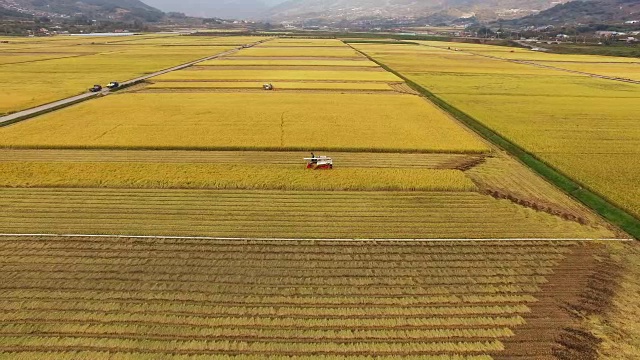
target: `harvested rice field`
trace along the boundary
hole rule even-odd
[[[471,192],[411,191],[407,192],[325,191],[259,191],[136,189],[2,188],[0,192],[0,204],[4,211],[0,221],[0,227],[5,233],[157,235],[278,238],[472,238],[616,238],[616,234],[605,227],[594,225],[585,225],[543,212],[524,207],[507,200]]]
[[[291,357],[298,359],[361,359],[374,353],[376,359],[496,360],[526,358],[534,352],[539,359],[555,359],[557,354],[586,359],[599,346],[595,339],[574,336],[583,326],[567,309],[567,305],[596,319],[618,299],[607,293],[621,277],[611,270],[621,263],[606,255],[607,244],[538,241],[510,242],[377,242],[285,241],[275,242],[169,239],[29,237],[7,237],[0,244],[0,273],[2,277],[0,344],[0,358],[75,359],[79,356],[94,359],[257,359]],[[625,244],[614,251],[638,254],[637,244]],[[592,303],[584,303],[584,296],[597,297]],[[596,280],[603,287],[589,286]]]
[[[640,248],[631,235],[471,130],[397,76],[337,39],[223,35],[212,32],[195,36],[145,35],[116,39],[24,39],[9,44],[18,63],[2,64],[9,55],[0,55],[0,67],[24,66],[23,78],[63,68],[68,79],[61,88],[87,79],[83,59],[104,58],[104,77],[111,81],[117,74],[152,73],[163,59],[200,58],[237,47],[237,51],[147,80],[130,88],[0,127],[0,317],[0,360],[34,359],[149,360],[525,360],[612,360],[637,358],[640,334],[633,320],[639,317]],[[485,57],[460,71],[460,63],[476,57],[470,50],[455,52],[423,45],[359,44],[357,48],[423,85],[427,81],[448,100],[479,91],[467,109],[486,107],[488,98],[501,99],[506,107],[488,107],[493,120],[524,112],[506,100],[526,91],[528,104],[543,98],[549,85],[580,100],[615,91],[610,103],[621,104],[635,99],[634,88],[610,85],[560,71]],[[583,140],[573,136],[560,143],[552,132],[534,135],[522,120],[522,146],[544,141],[559,163],[567,160],[565,149]],[[310,153],[332,157],[331,170],[307,170]],[[41,103],[45,97],[34,93],[30,103],[21,102],[18,93],[2,101],[14,108]],[[538,110],[558,123],[555,133],[568,126],[559,120],[556,105]],[[615,171],[615,161],[602,160],[599,186],[607,187],[606,171]],[[613,136],[608,125],[578,132]],[[630,175],[617,172],[620,185]],[[114,52],[124,56],[109,64]],[[592,152],[607,148],[604,140]]]

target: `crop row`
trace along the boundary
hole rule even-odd
[[[23,306],[13,305],[4,303],[0,314],[10,314],[14,312],[19,312],[23,315],[31,313],[38,314],[44,312],[63,314],[91,313],[96,314],[131,314],[155,316],[171,315],[184,316],[198,316],[215,318],[236,316],[253,317],[281,317],[319,319],[364,318],[385,318],[443,316],[469,316],[515,314],[526,313],[530,311],[529,307],[523,304],[536,301],[531,295],[517,296],[500,296],[486,297],[482,300],[494,302],[501,305],[478,305],[456,304],[452,305],[439,303],[417,307],[400,308],[396,307],[319,307],[259,306],[234,306],[175,304],[153,304],[153,305],[114,303],[105,302],[104,304],[76,302],[58,305],[49,303],[43,303],[25,302]]]
[[[140,324],[134,325],[94,324],[6,324],[0,325],[0,338],[4,335],[37,333],[41,335],[56,336],[102,336],[134,338],[163,339],[183,339],[188,338],[196,340],[209,339],[245,339],[249,338],[259,340],[271,339],[276,341],[291,340],[299,341],[303,340],[344,341],[370,341],[379,340],[386,341],[409,342],[418,340],[458,338],[503,338],[513,336],[513,331],[506,327],[486,328],[465,328],[457,329],[453,328],[401,330],[390,329],[386,330],[327,330],[285,329],[213,328],[184,326],[172,327]]]
[[[194,190],[190,191],[174,190],[133,192],[120,190],[92,191],[21,189],[1,190],[0,204],[5,210],[0,216],[0,228],[2,232],[45,233],[89,233],[141,235],[201,235],[239,237],[253,236],[257,237],[328,238],[342,237],[391,238],[428,238],[441,237],[468,238],[505,237],[614,237],[608,229],[583,226],[551,215],[524,208],[505,200],[500,201],[477,193],[454,193],[450,198],[440,193],[390,193],[375,197],[366,192],[360,197],[354,194],[308,193],[284,193],[279,200],[276,193],[250,192],[243,194]]]
[[[0,284],[0,288],[4,291],[13,290],[77,290],[138,292],[152,291],[163,292],[186,292],[191,293],[212,295],[220,292],[239,295],[295,295],[318,296],[423,296],[438,294],[452,294],[444,289],[468,285],[480,288],[484,286],[495,286],[512,284],[517,285],[537,285],[543,281],[533,281],[517,282],[513,279],[499,279],[486,283],[475,283],[472,278],[468,281],[443,280],[420,286],[409,286],[403,287],[372,285],[309,285],[305,286],[299,285],[283,284],[247,285],[241,282],[233,282],[217,284],[197,283],[189,283],[177,281],[169,282],[110,280],[97,281],[89,280],[58,280],[55,284],[46,279],[37,280],[13,280],[7,283]]]
[[[281,254],[270,252],[243,253],[237,252],[232,252],[217,254],[215,252],[201,253],[183,252],[191,255],[190,259],[195,261],[202,260],[211,261],[213,265],[220,261],[232,261],[236,260],[247,261],[254,260],[259,262],[278,261],[307,261],[322,262],[333,261],[366,262],[405,262],[410,263],[426,261],[490,260],[559,260],[564,258],[566,254],[556,253],[511,253],[489,252],[485,254],[479,253],[462,253],[458,254],[454,252],[394,255],[376,254],[347,254],[343,255],[333,254],[329,256],[321,254],[310,254],[288,253]],[[156,259],[173,259],[172,254],[168,252],[121,250],[106,250],[100,251],[90,250],[82,251],[78,250],[70,251],[62,249],[34,249],[32,250],[0,250],[0,256],[7,258],[18,258],[27,256],[37,258],[57,257],[64,258],[76,258],[91,257],[109,259],[109,258],[124,259],[129,258],[134,259],[152,257]]]
[[[293,285],[308,286],[318,286],[322,287],[331,286],[339,287],[344,286],[351,286],[355,287],[362,286],[386,287],[395,286],[417,286],[447,284],[490,284],[513,283],[544,283],[544,277],[540,276],[518,275],[496,275],[488,276],[460,275],[456,276],[446,275],[434,275],[417,278],[413,277],[396,278],[392,277],[374,278],[367,276],[355,277],[351,276],[335,277],[317,277],[309,276],[305,277],[297,276],[292,272],[284,276],[263,276],[259,274],[248,275],[188,274],[169,274],[157,275],[150,273],[135,274],[129,273],[119,274],[115,273],[107,274],[99,272],[79,273],[64,272],[55,274],[12,272],[14,273],[6,273],[4,284],[9,285],[20,282],[45,278],[63,281],[87,281],[91,280],[110,281],[153,281],[159,284],[169,284],[177,282],[188,282],[194,284],[200,283],[207,284],[245,284],[249,286],[289,286]]]
[[[484,296],[533,293],[540,290],[535,284],[509,284],[507,285],[477,285],[433,286],[426,289],[424,293],[418,295],[398,294],[378,294],[367,297],[341,293],[325,294],[308,291],[295,291],[295,288],[285,289],[273,294],[257,294],[249,292],[230,291],[223,293],[218,292],[214,293],[202,292],[195,289],[188,291],[181,291],[162,289],[148,291],[126,288],[120,290],[114,289],[92,289],[80,288],[58,289],[54,287],[46,288],[13,288],[7,287],[3,289],[3,295],[0,299],[4,301],[23,301],[34,300],[53,301],[58,298],[70,302],[100,301],[109,302],[144,303],[154,303],[162,304],[168,301],[179,301],[185,304],[197,304],[206,305],[215,304],[268,306],[334,307],[345,306],[364,306],[375,307],[396,306],[413,307],[428,306],[436,302],[449,302],[453,303],[457,300],[470,303],[474,300],[487,300]]]
[[[257,271],[255,267],[250,268],[238,267],[229,268],[225,267],[210,267],[204,262],[198,266],[190,261],[185,268],[181,266],[167,268],[161,265],[144,265],[124,266],[116,264],[108,265],[72,265],[66,264],[52,265],[40,263],[36,264],[12,264],[0,263],[0,271],[5,278],[25,277],[49,274],[53,272],[62,274],[71,273],[89,278],[96,276],[110,277],[119,275],[135,278],[142,278],[146,277],[180,279],[186,277],[197,279],[213,276],[232,276],[249,277],[258,275],[263,278],[276,278],[295,275],[300,278],[316,278],[320,280],[336,281],[337,279],[350,278],[355,280],[374,277],[386,282],[391,278],[406,282],[406,278],[415,278],[431,276],[460,276],[464,277],[473,276],[517,276],[548,275],[554,272],[550,267],[514,267],[502,268],[503,263],[496,263],[493,267],[481,268],[471,268],[450,267],[436,268],[428,267],[411,269],[402,267],[374,268],[282,268],[278,267]]]
[[[426,354],[415,356],[378,355],[374,358],[368,355],[295,355],[291,356],[285,355],[269,355],[265,354],[257,355],[231,355],[215,354],[216,360],[375,360],[492,360],[491,356],[485,355],[437,354]],[[25,350],[21,351],[3,352],[0,348],[0,360],[30,360],[34,359],[45,360],[75,360],[79,359],[106,360],[158,360],[158,354],[151,354],[132,351],[125,353],[113,351],[109,352],[72,350],[51,352],[46,350],[40,351],[29,351]],[[211,355],[182,355],[166,353],[162,355],[162,359],[169,360],[211,360]]]
[[[19,269],[21,267],[34,265],[39,266],[91,266],[110,266],[112,270],[114,265],[133,269],[143,267],[151,270],[165,266],[165,270],[176,266],[183,269],[179,272],[193,271],[206,274],[208,269],[229,269],[229,267],[237,266],[238,262],[219,263],[216,267],[206,262],[191,262],[187,260],[173,259],[165,259],[161,261],[151,258],[127,259],[106,259],[95,257],[89,259],[85,258],[57,259],[32,259],[28,257],[22,257],[11,260],[2,261],[2,266],[10,266]],[[339,271],[360,270],[382,270],[390,268],[407,270],[424,269],[435,269],[446,267],[458,269],[462,268],[477,269],[496,268],[496,261],[480,260],[459,260],[457,261],[431,261],[423,264],[402,262],[392,263],[386,263],[382,268],[378,262],[349,262],[341,265],[334,262],[308,262],[302,261],[291,263],[291,261],[279,263],[268,263],[269,267],[281,271],[288,271],[289,275],[298,271],[317,269],[328,271],[335,270]],[[505,260],[498,265],[506,267],[523,268],[540,267],[547,268],[557,265],[558,261],[552,260],[515,260],[509,261]],[[250,271],[260,270],[266,272],[265,263],[261,264],[253,262],[244,262],[241,268]]]
[[[431,328],[435,326],[511,326],[523,324],[524,320],[521,316],[530,310],[524,306],[519,307],[508,306],[500,307],[496,306],[483,309],[479,308],[477,314],[453,314],[423,317],[389,317],[385,318],[373,317],[366,318],[362,317],[354,318],[338,317],[334,318],[292,317],[274,316],[270,317],[244,316],[199,316],[191,314],[153,314],[90,312],[58,311],[44,311],[0,313],[0,319],[5,323],[75,322],[84,323],[112,323],[133,324],[140,323],[164,325],[180,324],[187,325],[228,328],[245,327],[305,328],[318,329],[328,328],[333,329],[343,329],[348,328],[359,329],[374,328],[378,329],[397,328]]]
[[[577,241],[559,240],[524,240],[514,241],[508,240],[426,241],[380,240],[372,241],[368,240],[339,242],[328,240],[247,240],[239,241],[235,239],[184,238],[162,237],[141,238],[137,237],[117,237],[57,236],[20,236],[4,235],[0,244],[0,248],[22,248],[22,243],[26,249],[36,246],[56,248],[69,246],[70,251],[77,247],[98,248],[111,248],[115,249],[140,246],[155,249],[174,246],[181,247],[176,249],[202,248],[203,250],[210,249],[218,249],[223,252],[230,252],[235,250],[242,252],[314,253],[332,254],[337,253],[369,254],[384,253],[395,254],[428,252],[432,249],[456,249],[463,253],[474,252],[468,249],[478,249],[492,253],[500,251],[515,252],[519,249],[527,253],[539,253],[554,252],[565,253],[581,243]]]
[[[489,351],[498,351],[504,349],[502,343],[496,340],[489,341],[447,342],[423,342],[401,343],[387,342],[365,343],[337,343],[325,342],[285,343],[234,341],[218,341],[174,340],[169,342],[160,340],[112,339],[96,337],[73,337],[19,336],[14,337],[4,336],[2,340],[2,348],[21,349],[50,347],[56,349],[88,348],[107,351],[124,351],[133,350],[153,352],[185,353],[214,352],[266,353],[339,354],[349,354],[392,353],[412,354],[449,352],[454,353],[481,353]]]
[[[98,254],[104,251],[109,252],[125,251],[130,252],[145,251],[149,253],[178,252],[186,254],[195,253],[226,256],[233,253],[252,254],[281,254],[305,256],[323,256],[329,258],[340,255],[357,257],[362,256],[385,256],[390,259],[407,255],[436,254],[475,254],[480,253],[493,254],[497,253],[510,254],[565,254],[570,253],[575,242],[568,241],[561,243],[550,241],[540,242],[536,245],[522,241],[499,245],[490,242],[484,243],[470,241],[464,242],[425,241],[412,243],[376,241],[365,246],[361,243],[340,243],[330,247],[322,245],[320,241],[281,242],[281,244],[270,242],[247,244],[243,241],[237,241],[233,244],[222,240],[201,242],[195,242],[184,239],[178,243],[169,238],[146,239],[124,238],[104,238],[57,238],[17,237],[5,236],[0,243],[0,248],[6,251],[33,250],[64,250],[68,253],[83,253],[92,251]]]

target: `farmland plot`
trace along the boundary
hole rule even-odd
[[[431,48],[423,46],[402,45],[402,54],[397,54],[398,45],[358,45],[356,47],[401,72],[443,99],[524,148],[559,170],[637,216],[640,215],[640,193],[634,174],[640,173],[639,163],[635,160],[640,157],[640,136],[636,115],[640,110],[640,85],[624,83],[570,74],[562,71],[538,68],[532,65],[516,64],[494,59],[481,58],[469,53],[450,52],[443,54],[441,49],[434,49],[433,56],[421,55],[422,62],[415,61],[417,54],[428,54]],[[608,64],[612,66],[636,66],[636,64]],[[495,74],[487,69],[500,69],[501,74]],[[417,52],[411,55],[413,47]],[[386,48],[393,50],[387,54]]]
[[[310,70],[295,70],[251,69],[249,70],[185,70],[173,72],[158,76],[151,79],[154,81],[205,81],[254,80],[263,82],[280,80],[285,81],[298,80],[313,81],[342,81],[365,82],[369,81],[384,82],[401,82],[402,80],[393,74],[388,72],[360,71],[342,71],[330,70],[326,71]]]
[[[511,359],[532,354],[546,358],[565,350],[581,356],[595,350],[595,344],[579,339],[568,346],[562,338],[582,328],[564,307],[565,303],[577,306],[590,272],[607,269],[593,254],[602,254],[603,245],[582,245],[571,242],[423,242],[342,243],[326,241],[236,242],[192,239],[70,238],[9,237],[0,242],[1,307],[0,358],[74,359],[79,356],[95,359],[255,359],[291,357],[298,359],[361,359],[372,354],[381,359],[404,358],[409,359],[466,360]],[[609,306],[604,298],[597,305]],[[572,270],[580,262],[580,271]]]
[[[500,200],[473,192],[428,192],[412,191],[408,192],[292,191],[256,191],[136,189],[75,189],[53,188],[43,189],[0,189],[0,205],[5,211],[0,217],[0,228],[7,233],[46,233],[203,236],[289,238],[574,238],[611,238],[620,236],[610,229],[600,225],[584,225],[556,216],[517,205],[508,200]]]
[[[114,80],[123,81],[226,51],[237,47],[232,45],[208,46],[197,46],[186,51],[178,47],[144,44],[148,42],[167,42],[168,38],[138,40],[140,45],[128,45],[124,40],[101,44],[87,43],[86,39],[78,39],[79,45],[68,42],[56,42],[55,47],[48,43],[24,44],[14,45],[14,49],[0,54],[0,76],[3,80],[3,86],[0,90],[0,115],[25,109],[83,93],[94,84],[105,84]]]
[[[387,83],[363,82],[310,82],[268,81],[278,90],[348,90],[371,91],[391,91],[394,89]],[[224,81],[161,81],[149,85],[144,89],[191,89],[195,90],[214,89],[234,89],[261,90],[264,82],[232,81],[228,82]]]
[[[139,148],[210,149],[298,149],[311,151],[315,149],[443,152],[487,152],[488,147],[434,106],[414,95],[338,94],[283,94],[273,93],[251,94],[215,94],[211,93],[181,94],[125,94],[113,95],[56,112],[2,129],[0,136],[0,146],[23,148]],[[122,116],[111,117],[112,108],[122,109]]]
[[[628,237],[473,134],[389,73],[335,40],[279,39],[173,75],[175,79],[143,85],[0,129],[0,243],[0,359],[193,360],[215,359],[398,360],[510,360],[529,357],[587,359],[599,350],[596,338],[574,334],[597,334],[608,348],[625,355],[635,342],[610,341],[634,332],[619,319],[639,313],[631,300],[635,289],[637,246],[624,242],[579,242],[574,239],[604,239]],[[157,49],[180,56],[247,40],[239,37],[178,37],[113,40],[100,45],[109,51],[136,51],[149,62]],[[418,56],[402,45],[384,56],[401,56],[403,66],[425,66],[427,53],[448,51],[422,47]],[[335,158],[334,171],[306,171],[303,159],[311,151]],[[499,76],[500,68],[489,61],[477,62],[483,73],[458,74],[447,56],[438,60],[450,76]],[[451,96],[483,86],[451,80]],[[254,90],[264,81],[273,81],[277,91]],[[272,73],[295,77],[282,83],[265,77]],[[551,70],[533,68],[522,77],[546,74]],[[77,234],[68,236],[21,236],[5,234]],[[184,81],[195,73],[205,73],[203,80]],[[619,92],[621,99],[633,98],[633,91]],[[363,81],[364,72],[383,80]],[[577,84],[583,94],[599,91]],[[122,62],[130,70],[144,63]],[[489,81],[492,92],[500,88]]]

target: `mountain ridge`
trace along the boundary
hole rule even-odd
[[[129,20],[133,20],[138,19],[153,22],[157,21],[163,18],[165,14],[161,11],[139,0],[0,0],[0,7],[12,11],[36,16],[61,17],[85,16],[94,19]]]
[[[521,17],[547,9],[560,2],[567,2],[563,0],[423,0],[288,0],[270,9],[264,16],[265,18],[282,21],[290,21],[314,18],[351,20],[368,17],[394,18],[405,17],[411,18],[427,16],[441,12],[460,13],[462,17],[474,17],[480,20],[512,19]]]
[[[575,0],[552,7],[537,14],[510,21],[509,24],[522,26],[583,24],[598,23],[602,24],[606,23],[621,22],[629,20],[640,20],[640,1],[634,0]]]

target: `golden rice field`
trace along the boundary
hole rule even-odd
[[[577,202],[550,183],[537,176],[526,166],[507,156],[494,156],[485,158],[483,162],[465,172],[482,191],[498,198],[507,198],[517,203],[561,216],[565,218],[584,223],[598,222],[597,217],[583,205]]]
[[[379,190],[402,191],[472,191],[477,189],[473,182],[459,170],[342,168],[331,171],[302,171],[301,165],[277,166],[266,164],[261,165],[231,164],[197,164],[113,163],[102,162],[96,163],[8,162],[0,164],[0,172],[4,175],[0,179],[0,187],[73,187],[96,188],[148,188],[152,189],[175,188],[290,190],[347,190],[368,191]]]
[[[3,276],[1,304],[0,351],[0,358],[72,359],[81,356],[96,359],[209,359],[256,359],[292,357],[296,359],[364,359],[373,352],[382,359],[481,360],[525,355],[529,343],[542,355],[551,354],[556,345],[552,337],[563,333],[562,325],[572,324],[567,314],[550,322],[539,321],[537,315],[553,316],[562,311],[553,301],[574,301],[575,285],[560,290],[543,291],[564,282],[555,272],[566,275],[565,265],[582,261],[586,270],[597,268],[594,260],[583,254],[581,245],[568,242],[528,242],[521,244],[494,242],[486,244],[441,242],[412,243],[394,242],[367,243],[303,242],[239,242],[199,240],[111,238],[11,237],[0,243],[0,272]],[[531,333],[544,332],[536,344]],[[588,277],[583,273],[573,274],[576,281]],[[589,249],[599,250],[601,246],[592,245]]]
[[[87,162],[164,163],[215,164],[266,164],[270,166],[283,165],[304,165],[302,159],[309,156],[309,152],[255,151],[218,151],[164,150],[59,150],[44,149],[26,150],[1,149],[0,154],[0,162],[5,163],[19,162],[58,163],[64,162],[83,163]],[[485,155],[481,154],[431,153],[377,153],[355,152],[331,152],[332,156],[339,160],[339,168],[382,168],[425,169],[455,169],[475,163]]]
[[[148,39],[139,39],[136,37],[126,39],[123,41],[117,43],[121,45],[130,45],[134,46],[143,45],[158,45],[167,47],[174,46],[188,46],[192,47],[199,46],[239,46],[269,39],[267,36],[188,36],[175,36],[171,35],[166,37],[160,36]]]
[[[640,63],[638,59],[627,57],[604,56],[594,55],[557,54],[537,51],[521,48],[465,43],[454,42],[422,41],[418,40],[414,42],[442,49],[453,48],[463,51],[507,59],[533,61],[543,61],[556,62],[559,67],[565,63],[577,62],[580,63]]]
[[[10,43],[11,48],[6,50],[0,46],[0,76],[4,85],[0,89],[0,115],[40,105],[85,92],[94,84],[104,84],[115,80],[120,82],[184,63],[220,53],[232,49],[238,45],[196,46],[186,51],[180,47],[162,46],[177,37],[171,37],[144,37],[139,40],[133,39],[117,40],[101,38],[97,39],[87,39],[77,38],[54,41],[54,45],[48,41]],[[246,41],[255,41],[261,38],[247,38]],[[140,43],[132,45],[134,41]]]
[[[276,81],[276,80],[287,81],[313,80],[318,81],[366,81],[389,82],[401,82],[402,80],[393,74],[388,72],[368,71],[348,71],[330,70],[326,71],[310,70],[275,70],[271,69],[249,70],[186,70],[177,71],[154,77],[152,81],[212,81],[239,80]]]
[[[35,119],[3,128],[0,137],[0,146],[7,148],[122,148],[184,149],[250,149],[348,150],[443,152],[460,152],[477,153],[489,151],[487,145],[451,119],[435,106],[414,95],[350,94],[294,94],[273,92],[269,93],[176,93],[172,94],[132,93],[112,95],[41,116]],[[112,116],[112,109],[119,109],[121,116]]]
[[[343,46],[340,48],[325,48],[319,47],[315,48],[295,47],[256,47],[245,49],[237,54],[233,57],[316,57],[357,59],[363,56],[349,47]]]
[[[583,62],[574,62],[560,63],[544,61],[537,61],[535,63],[547,66],[551,66],[563,69],[588,73],[606,76],[640,81],[640,59],[639,62],[633,63],[605,63]]]
[[[392,68],[404,74],[437,73],[450,73],[458,75],[476,74],[499,75],[510,74],[543,76],[559,74],[557,70],[544,69],[539,67],[477,56],[471,53],[450,51],[449,50],[425,46],[406,44],[353,44],[354,48],[372,56],[377,60],[388,65],[393,64]],[[465,66],[460,66],[461,62],[465,62]]]
[[[200,66],[324,66],[347,67],[369,67],[374,68],[379,66],[375,63],[366,59],[350,60],[305,60],[295,59],[291,60],[281,59],[282,60],[257,59],[253,58],[249,59],[237,59],[220,58],[212,60],[206,61],[198,64]]]
[[[636,115],[640,110],[640,85],[605,80],[548,69],[534,77],[530,75],[541,70],[532,65],[516,64],[449,51],[446,63],[439,48],[432,57],[425,57],[412,68],[408,55],[413,47],[417,49],[416,54],[425,54],[425,46],[402,45],[404,54],[386,53],[385,46],[395,50],[398,45],[357,45],[358,48],[389,66],[398,70],[445,100],[526,149],[566,174],[636,215],[640,215],[640,191],[634,174],[640,173],[640,162],[634,160],[640,157],[640,129],[637,125]],[[491,67],[500,68],[501,75],[490,74],[479,63],[494,62]]]
[[[276,91],[281,89],[286,90],[356,90],[379,91],[392,91],[393,89],[386,83],[362,82],[348,82],[344,83],[336,82],[304,82],[268,81],[275,87]],[[187,81],[183,82],[171,81],[165,81],[150,84],[144,88],[149,89],[255,89],[261,90],[265,82],[256,82],[234,81],[230,82],[218,81]]]
[[[183,360],[508,360],[534,358],[542,360],[608,360],[637,357],[637,301],[640,249],[635,242],[581,239],[624,239],[629,237],[473,133],[430,102],[409,90],[402,80],[335,39],[278,38],[187,70],[173,72],[143,85],[0,128],[0,354],[0,359]],[[464,102],[465,111],[482,114],[483,120],[511,126],[525,144],[576,166],[566,154],[584,159],[580,167],[589,170],[588,158],[602,163],[597,186],[622,186],[633,167],[623,174],[614,167],[619,159],[606,152],[624,134],[633,140],[632,118],[617,118],[611,123],[598,122],[594,98],[618,106],[636,100],[636,87],[424,46],[374,44],[361,46],[378,60],[394,66],[448,100]],[[94,73],[82,62],[99,56],[106,82],[188,57],[201,57],[265,37],[155,35],[116,39],[31,39],[9,44],[17,56],[74,56],[78,57],[6,65],[2,67],[26,66],[27,74],[66,74],[68,87]],[[306,171],[304,158],[312,152],[334,158],[334,170]],[[631,141],[614,148],[621,157],[634,150]],[[606,172],[620,174],[621,183],[607,182]],[[274,82],[276,91],[260,91],[263,82]],[[584,144],[590,138],[601,140],[586,151]]]
[[[335,39],[317,39],[283,38],[277,38],[277,39],[259,44],[258,47],[344,47],[345,45],[342,41]]]
[[[543,212],[520,206],[510,201],[472,192],[411,191],[405,192],[381,191],[301,191],[141,189],[23,188],[0,188],[0,205],[4,210],[0,217],[0,227],[4,233],[85,234],[241,237],[311,239],[324,238],[401,238],[452,239],[497,238],[619,238],[616,233],[603,226],[584,225]]]

